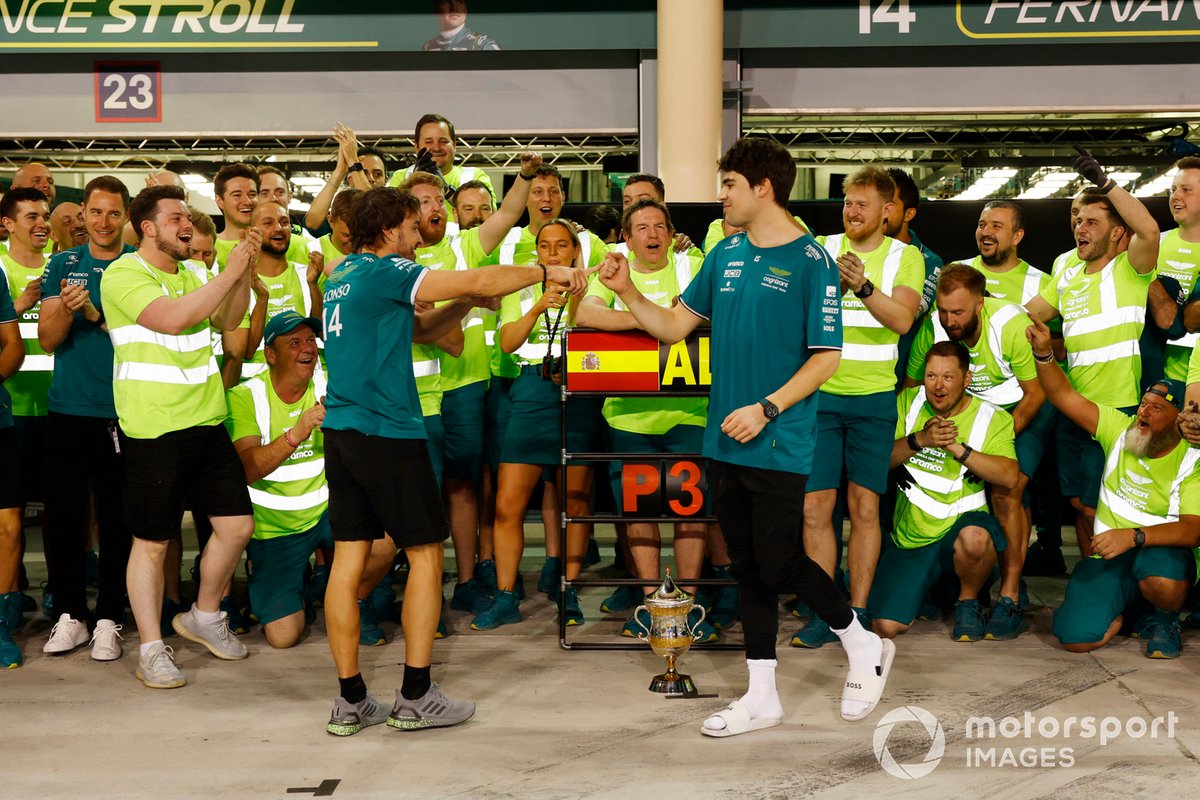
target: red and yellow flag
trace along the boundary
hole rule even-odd
[[[575,330],[568,332],[566,362],[567,390],[572,391],[660,391],[659,366],[659,341],[642,331],[614,332]]]

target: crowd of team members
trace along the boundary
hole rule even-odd
[[[336,126],[337,163],[301,227],[290,220],[288,178],[272,166],[225,165],[213,184],[224,227],[189,206],[177,175],[156,173],[135,199],[111,176],[88,182],[82,207],[55,203],[52,176],[40,163],[19,170],[0,207],[7,243],[0,307],[0,394],[6,399],[0,432],[0,667],[20,666],[23,595],[18,592],[23,504],[44,499],[48,613],[56,620],[43,652],[63,654],[91,641],[93,659],[119,659],[126,595],[141,639],[137,678],[158,689],[185,685],[163,638],[175,632],[228,660],[248,655],[237,634],[260,622],[271,647],[294,646],[322,603],[342,690],[327,730],[342,736],[382,721],[403,729],[458,723],[475,707],[444,697],[429,675],[432,640],[443,634],[442,541],[450,533],[458,568],[450,607],[471,613],[476,631],[520,621],[524,513],[540,483],[547,557],[536,588],[556,598],[560,570],[572,581],[590,561],[591,527],[572,523],[559,553],[558,481],[566,480],[567,516],[586,516],[596,494],[594,465],[561,466],[556,338],[570,325],[678,337],[639,305],[646,302],[702,320],[704,294],[737,293],[744,274],[779,293],[808,278],[740,254],[750,246],[731,175],[785,208],[788,176],[723,164],[725,218],[713,221],[702,251],[674,230],[660,179],[636,174],[625,183],[621,215],[589,214],[594,231],[560,218],[564,195],[558,171],[523,153],[518,178],[499,204],[485,172],[455,163],[453,124],[429,114],[415,126],[416,164],[388,176],[384,154],[359,146],[352,130]],[[1200,318],[1200,158],[1180,161],[1170,203],[1178,228],[1163,235],[1144,205],[1106,177],[1096,159],[1081,157],[1075,166],[1093,185],[1072,202],[1070,226],[1076,243],[1047,273],[1018,258],[1025,222],[1018,204],[995,200],[980,213],[976,256],[945,264],[911,230],[918,190],[905,172],[865,166],[844,181],[843,232],[813,237],[800,218],[785,217],[812,260],[833,276],[807,293],[807,352],[841,351],[811,398],[764,397],[708,425],[708,399],[572,398],[566,403],[568,451],[697,452],[733,464],[769,424],[807,441],[754,456],[765,470],[801,475],[803,553],[831,580],[840,573],[842,514],[850,518],[845,577],[852,622],[889,639],[952,608],[954,640],[1013,639],[1027,627],[1022,570],[1031,533],[1030,484],[1047,450],[1056,450],[1063,495],[1072,502],[1081,554],[1052,630],[1067,649],[1084,652],[1107,643],[1124,625],[1147,640],[1147,656],[1180,655],[1180,614],[1196,579],[1200,536],[1200,406],[1200,360],[1189,366]],[[748,648],[774,669],[773,630],[751,621],[762,602],[744,564],[718,524],[678,523],[673,542],[680,580],[735,576],[739,584],[700,594],[709,616],[697,629],[703,642],[744,617]],[[385,642],[379,621],[394,614],[393,563],[397,547],[406,554],[404,684],[391,711],[368,695],[357,665],[357,645]],[[660,535],[656,524],[619,525],[618,559],[635,578],[658,579]],[[854,657],[840,608],[824,601],[794,612],[811,618],[791,644],[813,648],[840,639]],[[180,596],[180,517],[191,508],[200,539],[194,604]],[[704,727],[709,736],[740,733],[762,725],[750,704]],[[87,543],[94,519],[99,547],[99,589],[94,615],[87,606]],[[605,613],[632,610],[642,593],[622,586],[600,604]],[[243,552],[248,557],[248,608],[229,596]],[[579,597],[567,589],[566,623],[584,623]],[[752,372],[762,341],[746,341],[740,367]],[[890,665],[892,645],[862,645]],[[1040,543],[1040,558],[1062,561],[1055,544]],[[714,408],[730,408],[714,380]],[[714,319],[714,372],[722,352]],[[619,466],[606,476],[619,497]]]

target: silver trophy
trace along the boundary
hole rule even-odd
[[[676,586],[668,568],[663,583],[654,594],[646,597],[645,604],[638,607],[634,613],[634,619],[644,632],[637,637],[648,642],[653,652],[667,659],[667,671],[653,678],[649,687],[649,691],[671,695],[692,696],[698,692],[690,676],[676,671],[676,659],[688,651],[697,636],[696,629],[706,616],[703,607],[694,603],[691,595]],[[700,618],[693,624],[689,624],[689,615],[692,609],[700,609]],[[651,619],[649,628],[643,623],[639,613],[644,610]]]

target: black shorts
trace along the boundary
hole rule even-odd
[[[22,478],[22,461],[19,453],[15,427],[0,428],[0,509],[19,508],[23,505]]]
[[[180,518],[185,502],[195,515],[208,517],[249,516],[252,512],[243,466],[223,425],[193,427],[168,433],[153,439],[124,438],[126,474],[124,504],[127,529],[137,538],[158,541],[170,539],[180,532]]]
[[[326,476],[329,488],[329,511],[334,541],[360,541],[381,539],[387,532],[400,549],[442,542],[448,537],[448,527],[436,478],[430,461],[427,443],[419,439],[397,439],[367,435],[357,431],[325,430]]]

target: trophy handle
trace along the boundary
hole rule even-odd
[[[689,631],[694,641],[699,635],[696,630],[706,617],[706,611],[702,605],[694,604],[688,609],[688,614],[690,617],[690,612],[695,609],[699,609],[701,612],[700,618],[693,624],[689,624]]]
[[[646,642],[651,633],[650,629],[646,625],[642,623],[638,612],[645,610],[649,618],[650,614],[648,608],[644,605],[639,605],[634,611],[633,620],[642,631],[644,631],[644,635],[640,632],[637,637]]]

